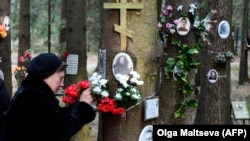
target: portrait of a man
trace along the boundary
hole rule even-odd
[[[179,35],[184,35],[188,34],[188,33],[190,29],[190,22],[188,18],[181,17],[179,20],[179,23],[177,25],[177,31]]]
[[[230,32],[230,27],[228,22],[226,21],[221,21],[218,27],[218,32],[219,36],[223,39],[225,39],[229,36]]]

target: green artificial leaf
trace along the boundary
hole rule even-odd
[[[197,101],[195,99],[191,99],[186,101],[188,107],[193,108],[197,108]]]
[[[184,113],[181,109],[180,111],[176,111],[174,114],[174,117],[177,119],[183,118],[184,119],[186,117],[185,112]]]
[[[200,52],[195,48],[190,49],[187,53],[190,54],[198,54]]]

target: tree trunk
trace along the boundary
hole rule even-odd
[[[66,23],[66,51],[67,51],[71,54],[78,55],[77,74],[75,75],[70,74],[66,74],[65,81],[65,87],[69,86],[71,84],[76,83],[81,80],[86,79],[88,79],[86,66],[87,64],[86,40],[86,1],[78,0],[67,0],[66,3],[67,18]],[[91,140],[90,136],[90,132],[89,125],[84,125],[83,128],[70,139],[72,141],[89,141]]]
[[[8,32],[7,30],[7,36],[4,38],[0,38],[0,56],[2,61],[0,64],[0,68],[2,71],[4,75],[4,79],[7,90],[11,98],[12,94],[12,86],[11,63],[11,30],[10,28]],[[5,16],[9,16],[11,18],[10,16],[11,4],[10,0],[0,0],[0,24],[3,24],[3,21]]]
[[[157,85],[156,91],[159,95],[160,99],[160,111],[159,123],[168,124],[192,124],[193,122],[193,114],[195,111],[195,109],[192,109],[187,106],[184,107],[185,117],[183,118],[175,118],[174,114],[180,107],[180,103],[183,102],[184,97],[185,97],[189,98],[183,94],[181,88],[182,84],[181,86],[173,77],[173,73],[167,74],[171,76],[168,79],[165,73],[166,61],[170,58],[175,58],[173,59],[177,60],[178,53],[181,49],[175,45],[172,45],[172,41],[176,40],[181,41],[181,44],[185,44],[190,47],[197,42],[196,35],[195,37],[195,33],[191,28],[187,35],[183,36],[182,36],[175,32],[173,35],[168,38],[167,43],[163,45],[164,51],[165,56],[162,56],[162,64],[159,70],[158,75],[162,76],[162,78],[158,78],[158,80],[162,81]],[[164,8],[166,8],[170,4],[173,8],[173,19],[179,19],[181,16],[182,12],[188,12],[189,5],[192,3],[196,3],[195,1],[189,0],[181,0],[177,1],[166,1]],[[188,77],[187,76],[191,83],[194,88],[196,87],[195,80],[194,82],[195,76],[195,71],[191,70],[190,69]],[[181,12],[177,12],[177,8],[179,5],[183,5],[183,8]],[[191,96],[188,97],[192,98],[194,93],[194,91]],[[190,18],[189,20],[192,25],[192,21]],[[192,26],[191,24],[190,27]]]
[[[214,20],[218,21],[216,25],[213,25],[214,27],[211,32],[211,45],[206,45],[202,52],[202,61],[200,75],[201,88],[199,98],[198,106],[195,120],[193,124],[231,124],[230,94],[231,90],[230,84],[231,80],[230,69],[230,59],[224,63],[219,63],[215,62],[215,56],[225,52],[230,51],[230,39],[232,39],[230,36],[225,39],[221,39],[218,34],[217,28],[220,22],[224,20],[228,21],[230,26],[232,13],[230,8],[232,3],[231,0],[210,0],[212,1],[207,1],[208,9],[206,12],[207,15],[207,11],[216,10],[219,12]],[[210,83],[208,80],[208,73],[211,69],[215,69],[218,73],[217,81],[214,83]]]
[[[243,84],[244,82],[249,80],[248,73],[248,50],[246,48],[247,41],[248,35],[248,5],[249,1],[248,0],[244,0],[243,9],[242,28],[242,33],[241,44],[240,61],[239,78],[239,84]]]
[[[132,39],[126,36],[126,50],[121,49],[122,44],[120,41],[121,34],[114,29],[114,25],[122,26],[120,22],[120,18],[124,18],[120,16],[120,9],[113,9],[105,8],[102,13],[103,17],[103,24],[101,40],[101,49],[105,49],[107,53],[107,75],[107,80],[109,80],[108,86],[110,90],[111,95],[113,95],[118,85],[112,72],[112,63],[114,58],[116,54],[121,53],[127,53],[131,57],[133,64],[134,71],[136,71],[142,76],[139,78],[145,82],[142,86],[138,86],[138,88],[142,94],[143,100],[149,97],[155,95],[154,87],[155,83],[155,76],[157,72],[158,60],[159,52],[156,52],[160,49],[156,45],[157,33],[156,26],[157,20],[157,16],[156,1],[145,1],[143,0],[139,2],[137,0],[134,4],[143,3],[143,9],[126,9],[127,16],[125,17],[126,20],[125,25],[126,27],[123,31],[127,30],[132,31]],[[102,136],[97,140],[104,141],[135,141],[139,139],[140,132],[145,125],[151,124],[156,121],[155,119],[149,120],[144,121],[144,101],[128,110],[125,117],[115,115],[107,114],[101,114],[101,118],[98,126],[103,128],[99,128],[99,132]],[[104,3],[115,3],[115,0],[104,0]],[[131,1],[127,1],[127,3],[132,3]]]
[[[19,41],[18,48],[18,55],[17,62],[18,66],[24,66],[24,64],[20,62],[19,57],[23,55],[26,50],[30,49],[30,0],[20,0],[20,5],[19,22],[19,32],[18,37]],[[21,84],[21,83],[25,77],[25,75],[17,75],[17,79],[18,85],[19,87]],[[27,67],[26,65],[25,67]],[[20,74],[22,74],[21,72]]]

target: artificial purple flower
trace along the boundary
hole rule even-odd
[[[163,10],[163,14],[166,15],[170,14],[169,13],[167,10]]]
[[[157,26],[159,29],[162,28],[162,24],[159,22],[157,25]]]
[[[166,22],[166,27],[167,29],[171,29],[173,25],[172,24],[168,22],[167,24]]]
[[[177,19],[176,20],[175,18],[174,23],[176,26],[179,22],[179,20]]]
[[[166,9],[170,11],[174,9],[173,8],[171,5],[168,5]]]

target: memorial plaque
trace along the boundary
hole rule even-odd
[[[146,100],[145,103],[145,120],[146,120],[158,117],[159,115],[159,99],[158,97],[156,98],[151,98]]]
[[[66,70],[66,74],[76,75],[78,70],[78,55],[74,54],[69,54],[67,58],[67,61],[66,62],[68,66],[67,66]]]
[[[231,102],[235,118],[236,119],[249,119],[250,117],[249,118],[249,113],[247,108],[246,101],[233,101]]]

